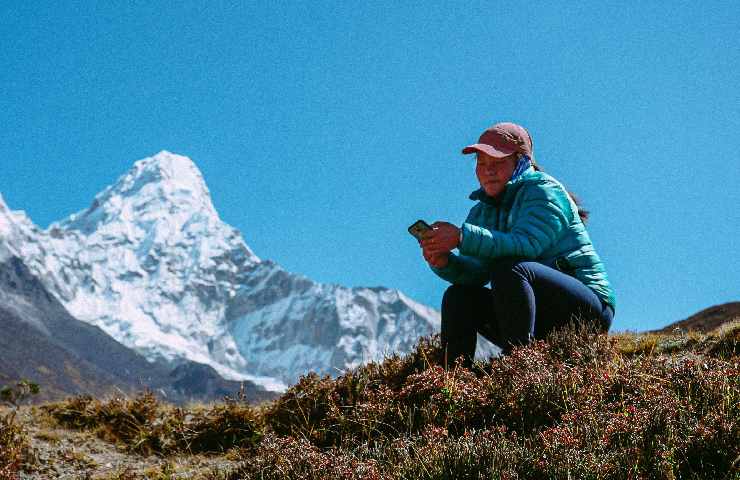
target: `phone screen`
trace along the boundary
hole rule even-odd
[[[432,227],[423,220],[417,220],[415,223],[408,227],[408,230],[410,234],[419,240],[421,240],[424,233],[429,230],[432,230]]]

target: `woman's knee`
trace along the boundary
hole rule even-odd
[[[534,279],[534,270],[533,265],[537,262],[509,260],[502,260],[492,265],[491,272],[491,279],[494,284],[502,285],[503,284],[520,284],[524,281],[531,283]]]
[[[490,290],[484,287],[476,287],[464,285],[451,285],[445,292],[442,300],[441,317],[443,330],[468,330],[474,327],[481,317],[485,317],[488,313],[487,303],[490,301]]]
[[[442,309],[457,308],[462,305],[465,305],[470,302],[471,296],[473,293],[473,287],[458,284],[454,284],[448,287],[443,295],[442,302]]]
[[[498,290],[498,292],[505,295],[513,291],[525,290],[527,284],[531,285],[535,280],[535,275],[531,266],[532,262],[514,261],[508,261],[506,262],[498,262],[491,270],[491,281],[494,291]]]

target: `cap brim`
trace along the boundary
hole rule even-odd
[[[484,153],[495,158],[501,158],[506,157],[514,153],[517,150],[506,150],[498,149],[490,145],[486,144],[479,144],[470,145],[462,149],[462,154],[469,154],[473,153],[480,152]]]

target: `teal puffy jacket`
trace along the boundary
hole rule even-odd
[[[600,299],[615,308],[615,296],[602,263],[579,216],[577,207],[561,183],[547,174],[529,167],[522,175],[509,182],[501,200],[497,202],[480,189],[470,195],[470,199],[479,201],[471,210],[462,228],[462,241],[458,248],[460,255],[450,254],[448,265],[443,268],[430,267],[438,276],[454,284],[464,284],[482,286],[491,281],[490,266],[499,258],[508,257],[524,261],[536,261],[572,275],[594,291]]]

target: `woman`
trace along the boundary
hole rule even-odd
[[[477,202],[460,228],[448,222],[435,222],[420,242],[424,257],[438,276],[452,283],[443,296],[441,338],[446,351],[445,366],[462,355],[465,365],[471,365],[476,345],[476,333],[480,333],[508,353],[513,346],[526,344],[534,338],[543,338],[551,331],[572,321],[595,322],[602,331],[608,331],[614,316],[615,298],[602,263],[593,246],[583,223],[588,214],[580,210],[572,197],[558,181],[540,170],[534,161],[532,140],[525,128],[512,123],[499,123],[484,131],[478,142],[463,149],[463,154],[476,154],[476,174],[481,187],[469,196]],[[457,247],[459,254],[450,253]]]

